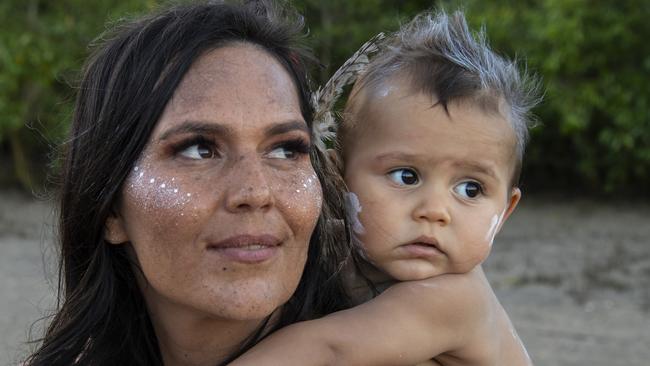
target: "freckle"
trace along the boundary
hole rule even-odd
[[[154,177],[153,179],[152,177],[150,180],[150,183],[154,183],[155,181]]]
[[[222,271],[226,271],[227,269],[227,267],[223,267],[222,270]]]

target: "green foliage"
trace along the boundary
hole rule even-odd
[[[546,91],[544,104],[535,111],[542,122],[533,132],[524,170],[526,187],[538,189],[564,189],[575,187],[590,193],[619,192],[635,186],[650,184],[650,42],[650,3],[646,0],[531,0],[513,1],[451,0],[441,1],[449,12],[461,4],[473,27],[486,26],[491,43],[498,52],[511,57],[518,56],[526,60],[529,69],[542,77]],[[156,5],[154,0],[95,1],[73,0],[5,0],[0,3],[0,91],[0,151],[10,151],[17,167],[20,154],[33,158],[45,150],[42,140],[57,141],[68,123],[76,76],[88,52],[86,46],[104,29],[106,22],[131,13],[145,11]],[[415,14],[437,4],[433,1],[413,0],[400,1],[388,0],[295,0],[294,4],[305,17],[310,30],[310,41],[324,67],[316,72],[315,78],[322,83],[365,41],[380,31],[392,31]],[[25,126],[33,126],[37,133]]]
[[[650,82],[650,44],[646,41],[650,33],[650,2],[643,0],[600,1],[574,0],[506,1],[496,3],[475,0],[466,3],[466,9],[475,27],[485,23],[491,41],[496,49],[509,56],[519,55],[526,58],[529,69],[543,77],[546,92],[544,104],[537,111],[542,123],[533,133],[525,168],[526,182],[532,187],[542,189],[572,189],[590,193],[617,193],[636,186],[650,184]]]
[[[127,12],[140,11],[153,6],[151,1],[140,0],[124,1],[117,5],[112,1],[104,0],[91,2],[80,0],[43,1],[35,0],[3,0],[0,4],[0,18],[2,25],[0,36],[0,113],[0,144],[10,146],[16,176],[26,188],[31,188],[32,182],[29,161],[36,160],[47,151],[49,143],[61,137],[68,123],[76,75],[87,53],[87,44],[103,30],[107,20]]]
[[[318,82],[323,83],[327,81],[334,71],[364,43],[379,32],[388,32],[396,30],[401,22],[406,21],[415,14],[432,5],[432,1],[361,0],[331,0],[327,1],[315,0],[297,0],[292,2],[305,18],[310,34],[310,43],[323,66],[314,76]]]

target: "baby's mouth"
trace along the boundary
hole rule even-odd
[[[409,254],[418,257],[432,257],[437,256],[445,254],[444,253],[439,246],[438,241],[430,237],[422,236],[410,242],[403,245],[402,246]]]

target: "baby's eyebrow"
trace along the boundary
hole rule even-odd
[[[475,171],[489,176],[497,180],[498,180],[498,176],[492,166],[484,164],[477,162],[459,161],[453,163],[453,167],[464,169]]]
[[[413,154],[401,152],[389,152],[378,155],[374,158],[378,161],[393,160],[401,160],[399,161],[405,160],[410,161],[417,160],[421,160],[422,156],[417,154]]]

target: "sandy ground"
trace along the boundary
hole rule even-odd
[[[485,266],[497,294],[510,314],[536,365],[559,366],[610,366],[615,365],[648,366],[650,358],[650,204],[599,204],[584,201],[572,202],[538,199],[525,199],[496,241],[493,251]],[[51,245],[53,228],[51,206],[14,192],[0,192],[0,365],[14,365],[30,347],[26,343],[31,325],[50,310],[54,304],[55,274],[55,252]],[[38,337],[42,325],[33,327],[33,335]]]

